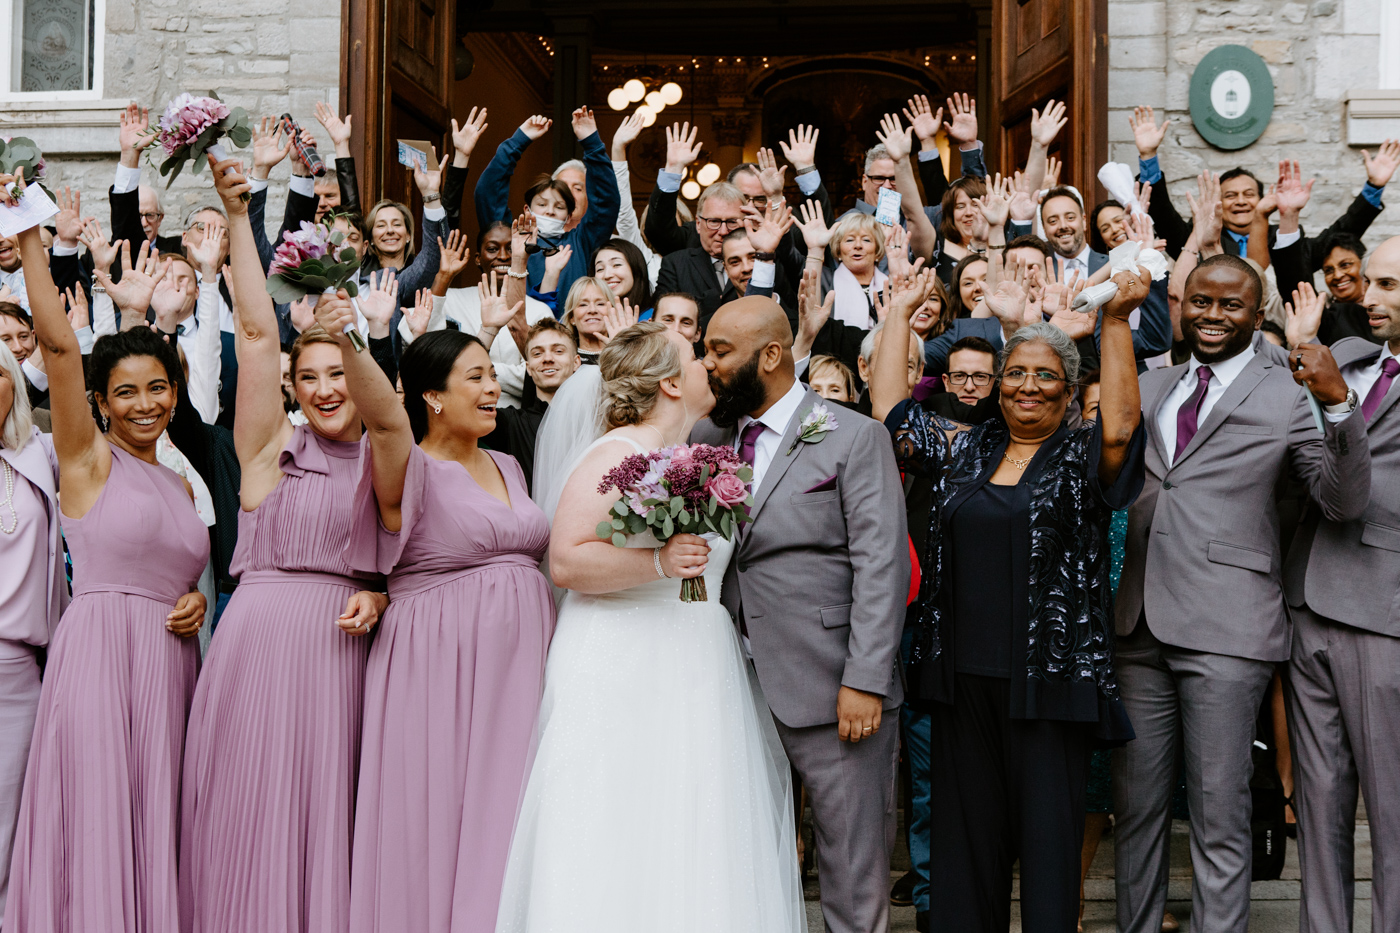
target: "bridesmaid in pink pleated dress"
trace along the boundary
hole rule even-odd
[[[156,445],[173,411],[182,371],[174,350],[147,328],[99,338],[89,360],[95,406],[107,433],[99,431],[85,393],[81,352],[49,273],[36,227],[19,235],[29,299],[50,382],[53,440],[60,470],[61,522],[74,565],[73,597],[51,640],[23,792],[3,928],[8,933],[178,933],[177,865],[179,789],[186,719],[200,664],[196,634],[207,605],[194,587],[208,559],[209,539],[186,480],[156,462]]]
[[[554,613],[551,588],[537,567],[548,546],[548,522],[528,496],[523,473],[513,457],[480,449],[477,439],[493,430],[499,389],[487,350],[473,337],[451,330],[420,336],[402,358],[406,408],[381,421],[367,412],[394,391],[369,360],[347,359],[347,382],[367,419],[372,465],[360,488],[365,526],[378,529],[377,543],[356,536],[351,565],[389,573],[390,604],[370,653],[351,891],[351,933],[490,933],[494,930],[504,868],[531,749]],[[328,332],[338,333],[350,310],[326,305],[317,316]]]
[[[368,634],[387,602],[381,575],[354,572],[343,556],[354,532],[354,495],[361,468],[361,418],[347,394],[340,346],[319,328],[305,332],[291,349],[292,380],[308,424],[293,428],[283,410],[277,322],[242,198],[248,186],[241,173],[212,172],[229,217],[232,276],[238,310],[239,376],[234,438],[241,468],[239,535],[231,570],[240,579],[213,639],[197,689],[188,728],[182,802],[181,919],[185,933],[346,933],[349,921],[350,862]]]

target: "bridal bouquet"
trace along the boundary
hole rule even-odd
[[[312,295],[334,292],[344,287],[354,303],[358,293],[357,282],[360,260],[352,248],[338,249],[344,241],[344,234],[332,230],[328,224],[302,221],[298,231],[285,231],[269,267],[266,288],[275,301],[287,305]],[[367,345],[353,324],[347,324],[344,330],[358,353]]]
[[[227,153],[219,141],[226,136],[238,147],[246,147],[251,143],[252,134],[246,113],[242,107],[230,108],[216,97],[197,97],[184,92],[169,103],[151,134],[161,145],[167,157],[159,168],[161,176],[167,176],[167,188],[175,180],[187,162],[193,162],[192,172],[199,172],[206,153],[213,155],[216,160],[227,159]]]
[[[24,168],[24,181],[29,184],[42,180],[46,169],[46,165],[39,147],[33,140],[23,137],[0,137],[0,174],[15,175],[17,169]]]
[[[597,490],[602,494],[614,488],[622,494],[611,510],[611,519],[597,525],[597,535],[623,548],[629,536],[651,531],[657,541],[663,543],[676,533],[701,535],[709,533],[731,540],[741,525],[748,521],[753,502],[751,492],[752,470],[730,449],[701,444],[679,445],[629,456],[605,475]],[[680,599],[687,602],[708,600],[703,577],[682,580]]]

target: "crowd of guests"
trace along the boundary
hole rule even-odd
[[[276,120],[256,125],[251,149],[211,166],[217,195],[168,228],[159,191],[141,183],[149,112],[127,107],[106,226],[67,188],[49,225],[0,240],[0,555],[0,860],[5,930],[493,930],[524,775],[528,771],[555,611],[543,560],[551,523],[530,500],[539,428],[561,386],[644,320],[680,335],[727,391],[764,396],[756,361],[727,363],[710,327],[722,309],[772,307],[797,376],[822,397],[887,426],[905,492],[912,581],[897,652],[905,696],[898,718],[911,871],[888,892],[888,854],[850,866],[815,832],[822,888],[846,891],[836,864],[883,891],[825,914],[837,933],[883,930],[890,903],[914,905],[920,930],[1006,930],[1018,861],[1023,929],[1065,932],[1078,922],[1084,874],[1112,812],[1120,931],[1167,931],[1168,840],[1178,784],[1192,831],[1192,929],[1244,932],[1249,918],[1255,740],[1270,747],[1299,841],[1306,929],[1350,929],[1356,793],[1365,794],[1375,860],[1373,929],[1400,930],[1400,884],[1379,869],[1399,855],[1400,502],[1384,471],[1400,461],[1400,237],[1367,251],[1362,241],[1400,160],[1400,143],[1364,155],[1365,186],[1343,216],[1313,237],[1299,223],[1313,184],[1292,160],[1262,180],[1246,168],[1201,175],[1186,218],[1169,195],[1157,158],[1167,127],[1142,107],[1131,118],[1140,158],[1134,197],[1088,205],[1050,154],[1065,123],[1063,104],[1035,111],[1021,171],[987,175],[973,100],[961,96],[939,109],[916,97],[864,147],[861,197],[839,214],[816,163],[817,131],[805,126],[731,170],[687,207],[678,191],[703,145],[690,125],[665,127],[665,161],[640,219],[634,209],[626,152],[645,127],[628,116],[606,148],[587,107],[562,128],[534,115],[501,143],[475,183],[476,243],[461,232],[469,162],[488,129],[485,107],[452,124],[450,160],[412,175],[424,208],[360,201],[347,117],[317,105],[335,167],[316,177]],[[265,286],[277,242],[307,221],[330,224],[360,259],[358,292],[275,305]],[[510,201],[512,176],[525,149],[550,132],[573,132],[581,153]],[[264,218],[272,171],[289,161],[285,216],[273,237]],[[1166,253],[1172,270],[1157,277],[1133,264],[1139,250]],[[897,223],[876,221],[882,189],[901,194]],[[1118,292],[1097,308],[1075,299],[1112,278]],[[938,138],[959,152],[960,177],[947,179]],[[350,325],[368,338],[361,355],[342,334]]]

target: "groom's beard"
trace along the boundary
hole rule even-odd
[[[759,357],[757,353],[738,370],[728,383],[724,382],[715,374],[710,374],[709,381],[716,402],[709,416],[716,426],[723,428],[735,427],[739,419],[762,406],[766,398],[766,388],[759,376]]]

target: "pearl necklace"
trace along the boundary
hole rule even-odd
[[[18,527],[18,517],[14,502],[15,474],[14,469],[8,461],[0,458],[0,463],[3,467],[5,491],[5,499],[0,502],[0,506],[7,507],[10,513],[11,521],[9,527],[5,527],[4,517],[0,515],[0,532],[7,534],[14,534]]]

